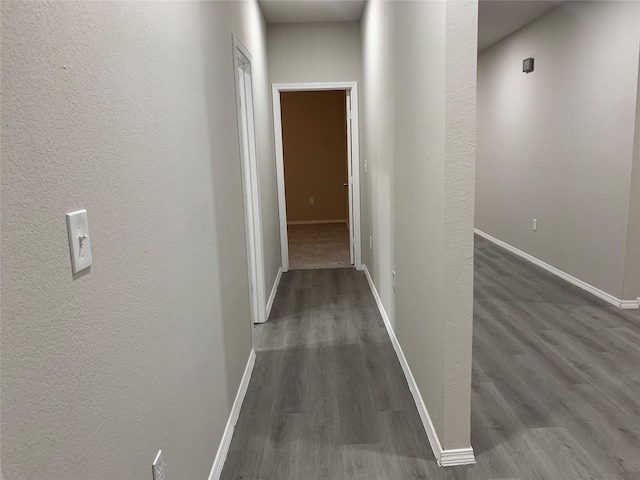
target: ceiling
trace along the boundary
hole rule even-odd
[[[358,21],[362,16],[366,0],[259,0],[265,19],[267,23],[322,22],[353,21]]]
[[[479,4],[478,33],[478,51],[480,52],[486,49],[547,13],[561,4],[561,1],[533,0],[508,1],[504,0],[480,0]]]
[[[559,0],[479,0],[478,37],[478,51],[481,52],[542,16],[561,4]],[[360,20],[367,0],[259,0],[264,15],[267,23],[290,23],[356,21]]]

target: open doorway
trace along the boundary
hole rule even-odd
[[[330,268],[346,268],[360,265],[359,198],[359,179],[357,137],[357,94],[355,82],[336,84],[274,84],[274,119],[278,173],[283,270]]]
[[[350,251],[348,183],[347,115],[346,98],[347,92],[343,90],[297,91],[281,93],[281,107],[283,150],[289,258],[289,269],[340,268],[351,267],[353,260]]]

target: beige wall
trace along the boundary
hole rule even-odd
[[[361,75],[361,59],[360,26],[359,22],[335,22],[329,23],[274,24],[268,25],[268,57],[270,82],[276,83],[360,81]]]
[[[346,118],[346,97],[344,91],[324,91],[306,92],[281,92],[281,106],[287,217],[287,221],[344,220],[348,219],[348,190],[342,186],[347,180],[347,141]],[[314,197],[314,204],[310,204],[309,197]]]
[[[636,2],[565,2],[562,6],[482,53],[478,61],[478,133],[476,227],[618,298],[622,297],[630,197],[632,156],[637,95],[640,3]],[[522,59],[535,57],[535,71],[529,75],[521,72]],[[537,233],[531,228],[534,217],[538,220]]]
[[[392,221],[393,237],[382,240],[393,245],[393,265],[398,277],[395,298],[395,330],[443,447],[449,449],[469,447],[470,440],[471,349],[473,284],[473,232],[477,2],[388,2],[370,1],[363,21],[365,142],[365,154],[371,158],[371,175],[367,180],[367,198],[363,201],[364,215],[369,218],[369,231],[374,233]],[[390,260],[381,251],[374,251],[365,258],[379,269],[377,287],[383,288]],[[393,75],[383,75],[391,67]]]
[[[150,465],[158,449],[162,448],[169,478],[206,479],[209,473],[251,349],[249,298],[231,36],[236,31],[253,54],[258,147],[261,164],[263,199],[275,201],[271,116],[265,53],[266,27],[256,2],[2,2],[2,400],[2,467],[5,479],[150,479]],[[80,208],[87,208],[94,264],[88,273],[71,277],[64,213]],[[278,262],[277,221],[264,217],[267,257],[277,256],[268,269],[274,277]],[[263,214],[277,217],[276,206],[263,205]]]

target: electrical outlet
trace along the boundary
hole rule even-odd
[[[364,170],[365,174],[368,173],[368,163],[366,159],[364,161]]]
[[[159,450],[157,455],[152,465],[153,480],[167,480],[165,473],[165,465],[162,456],[162,450]]]
[[[394,293],[396,292],[396,272],[394,271],[392,271],[392,285]]]
[[[373,243],[372,236],[370,236],[369,239],[369,250],[372,251]]]
[[[533,231],[537,231],[537,219],[533,219]]]
[[[309,197],[309,204],[313,205],[315,202],[315,201],[314,197]]]

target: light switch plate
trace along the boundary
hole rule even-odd
[[[79,210],[66,215],[69,243],[72,265],[72,272],[75,274],[91,266],[92,265],[91,244],[88,227],[87,210]]]

